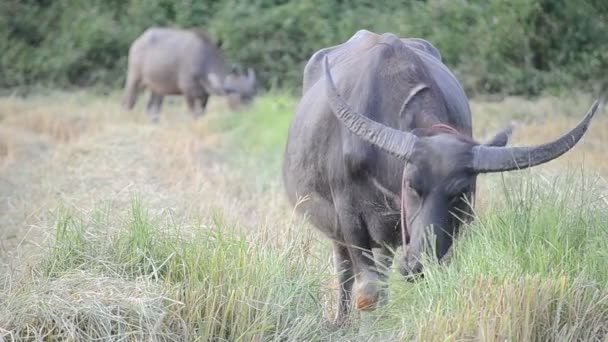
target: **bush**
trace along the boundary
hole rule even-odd
[[[87,3],[83,2],[29,0],[18,2],[2,2],[0,10],[0,87],[10,87],[37,84],[65,86],[102,84],[114,87],[123,85],[128,47],[132,41],[148,27],[158,25],[197,26],[205,29],[223,42],[229,62],[254,67],[265,87],[299,88],[301,82],[303,65],[314,52],[323,47],[343,42],[360,29],[426,38],[439,48],[446,62],[454,71],[469,93],[489,93],[535,95],[546,89],[565,89],[572,87],[603,90],[608,83],[601,77],[608,69],[608,39],[605,35],[608,5],[598,0],[589,0],[574,3],[563,0],[488,0],[454,1],[436,0],[403,2],[394,0],[384,2],[382,8],[370,0],[336,1],[257,0],[249,2],[233,0],[226,1],[210,0],[202,1],[136,0]]]

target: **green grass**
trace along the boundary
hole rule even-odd
[[[466,339],[479,340],[603,340],[608,335],[608,272],[605,266],[608,259],[608,213],[599,193],[590,189],[594,182],[573,174],[551,182],[537,175],[522,171],[522,175],[506,177],[502,197],[503,201],[479,217],[466,231],[459,241],[449,265],[445,266],[434,264],[426,269],[424,282],[416,285],[403,284],[397,276],[393,280],[394,294],[388,321],[395,325],[400,320],[416,328],[415,336],[422,340]]]
[[[236,341],[320,341],[415,340],[426,341],[463,340],[504,341],[605,340],[608,336],[608,212],[603,190],[607,186],[585,170],[561,170],[560,176],[552,177],[534,170],[482,177],[488,204],[458,240],[449,262],[441,265],[429,260],[423,281],[408,284],[394,269],[390,275],[390,301],[386,307],[353,320],[352,325],[336,330],[327,325],[335,299],[332,289],[335,279],[331,270],[329,243],[298,217],[292,217],[290,208],[274,205],[283,200],[280,167],[285,137],[294,102],[288,95],[275,94],[261,97],[252,110],[208,118],[212,130],[223,133],[219,152],[231,152],[225,161],[237,174],[236,183],[216,191],[235,192],[234,201],[252,208],[248,215],[259,217],[253,224],[234,225],[231,213],[220,207],[203,217],[176,217],[172,211],[149,212],[146,198],[134,198],[130,210],[117,212],[103,204],[93,211],[57,209],[53,237],[44,248],[44,255],[30,268],[8,274],[0,290],[0,335],[6,340],[90,340],[94,339]]]
[[[228,160],[233,166],[249,171],[252,178],[251,184],[270,186],[269,182],[277,184],[277,175],[279,175],[286,137],[290,122],[291,116],[295,108],[294,98],[287,93],[274,93],[270,96],[266,96],[256,99],[256,106],[245,112],[230,113],[227,117],[221,118],[211,125],[213,129],[227,132],[223,145]],[[239,151],[234,154],[230,151]]]

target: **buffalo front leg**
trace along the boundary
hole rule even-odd
[[[156,123],[159,121],[159,116],[162,105],[163,100],[163,96],[155,93],[151,92],[149,100],[147,106],[147,112],[153,122]]]
[[[365,224],[358,215],[353,213],[353,210],[347,209],[345,210],[338,210],[341,214],[339,218],[341,229],[353,264],[353,268],[355,275],[355,283],[353,287],[353,295],[356,308],[360,310],[374,310],[381,294],[380,282],[381,284],[381,279],[377,271],[371,248],[372,241]]]
[[[383,246],[379,248],[373,248],[374,257],[378,271],[380,282],[379,286],[381,286],[381,297],[379,303],[381,306],[386,304],[388,299],[388,282],[387,282],[391,267],[393,262],[394,256],[393,252],[385,246]]]
[[[200,112],[197,110],[196,105],[196,97],[195,97],[191,95],[185,95],[185,97],[189,113],[195,119],[196,119],[200,116]]]
[[[352,303],[351,302],[351,296],[354,279],[352,264],[347,247],[337,242],[333,242],[333,257],[334,267],[338,277],[338,308],[335,315],[334,324],[337,325],[342,325],[347,319],[350,313]]]

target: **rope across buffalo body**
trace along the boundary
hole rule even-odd
[[[401,189],[400,208],[401,233],[402,237],[402,246],[403,256],[407,255],[406,254],[407,248],[407,228],[406,221],[405,198],[406,198],[405,193],[406,179],[405,181],[407,167],[407,163],[405,163],[402,175]],[[446,124],[435,124],[430,127],[433,129],[443,129],[448,131],[454,134],[460,134],[456,129]]]

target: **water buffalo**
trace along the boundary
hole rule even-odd
[[[122,105],[127,109],[132,109],[140,91],[147,87],[151,93],[147,107],[147,111],[154,122],[158,121],[164,95],[184,95],[190,112],[195,118],[205,110],[209,95],[231,95],[231,108],[243,100],[248,103],[255,94],[255,76],[252,70],[246,75],[228,73],[220,45],[213,42],[207,34],[199,30],[188,30],[173,28],[154,28],[148,29],[132,43],[129,52],[127,77]],[[200,103],[200,110],[196,105],[197,99]]]
[[[307,63],[304,73],[303,94],[291,123],[284,155],[283,179],[289,201],[333,242],[334,265],[340,280],[339,301],[335,319],[340,324],[347,317],[351,306],[351,293],[356,308],[362,310],[376,307],[380,299],[385,299],[383,280],[393,258],[389,251],[401,245],[405,251],[400,264],[400,272],[408,277],[422,272],[421,256],[423,252],[434,251],[439,261],[450,248],[462,222],[470,219],[477,174],[521,169],[545,163],[558,157],[573,147],[584,134],[598,106],[597,100],[584,118],[574,129],[552,142],[532,147],[505,147],[510,133],[509,126],[484,144],[472,139],[472,124],[468,100],[459,82],[442,62],[438,51],[428,42],[418,39],[402,39],[390,33],[380,35],[367,31],[360,31],[345,43],[317,51]]]

